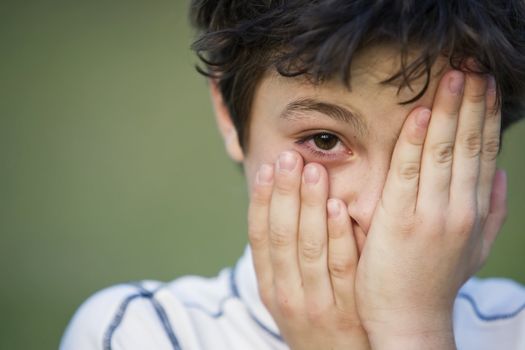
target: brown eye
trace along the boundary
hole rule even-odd
[[[318,134],[312,137],[312,138],[314,142],[317,147],[323,150],[330,150],[336,146],[339,140],[335,135],[324,133],[320,134]]]

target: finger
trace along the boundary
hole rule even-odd
[[[305,298],[310,310],[315,313],[332,304],[333,300],[331,289],[330,280],[328,276],[327,255],[327,224],[326,205],[328,193],[328,181],[326,171],[320,164],[310,163],[304,167],[301,189],[301,202],[298,247],[300,269],[305,293]]]
[[[358,254],[356,242],[353,233],[350,219],[345,210],[346,207],[343,202],[337,199],[329,199],[327,204],[328,218],[328,265],[334,298],[334,301],[340,310],[355,310],[354,284],[355,278],[355,274],[358,261]]]
[[[276,170],[274,176],[274,186],[270,206],[270,216],[269,220],[270,232],[270,253],[275,287],[277,288],[278,298],[284,295],[295,295],[300,287],[301,283],[297,254],[297,237],[300,202],[299,196],[302,165],[302,159],[296,152],[288,151],[280,155],[276,165]],[[286,299],[278,301],[285,304],[294,301]]]
[[[441,210],[447,207],[449,199],[449,189],[452,172],[452,158],[459,111],[461,104],[461,98],[463,93],[464,75],[461,71],[449,71],[441,80],[434,101],[432,111],[432,115],[425,140],[423,151],[421,174],[418,198],[418,202],[429,204],[435,209]]]
[[[416,108],[408,116],[404,124],[394,150],[390,167],[385,184],[380,204],[382,208],[392,215],[399,217],[404,216],[408,213],[413,213],[415,209],[416,205],[422,153],[424,140],[430,117],[430,110],[423,108]]]
[[[505,171],[499,169],[494,176],[493,187],[491,195],[489,213],[483,231],[483,247],[482,258],[484,262],[487,257],[496,238],[502,227],[507,215],[507,177]]]
[[[267,301],[268,295],[273,285],[273,278],[270,260],[269,233],[269,229],[268,225],[270,202],[272,191],[274,167],[270,164],[262,164],[257,173],[255,181],[252,188],[248,212],[248,231],[253,263],[257,278],[259,289],[262,299]]]
[[[467,73],[465,81],[465,89],[462,103],[460,111],[453,156],[452,175],[450,190],[450,200],[453,210],[457,209],[472,208],[477,210],[477,189],[480,166],[480,157],[482,141],[482,135],[486,109],[486,93],[487,81],[485,76],[473,73]]]
[[[487,110],[483,130],[481,153],[481,158],[478,197],[479,212],[484,220],[489,213],[491,198],[491,193],[494,181],[494,175],[496,171],[496,158],[499,152],[500,142],[501,112],[497,105],[496,94],[496,86],[494,77],[488,77],[487,98]]]

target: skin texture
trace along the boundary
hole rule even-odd
[[[496,173],[495,161],[499,144],[500,113],[495,107],[495,88],[491,78],[452,70],[440,61],[436,63],[429,88],[422,98],[407,106],[398,103],[410,98],[423,82],[415,82],[411,90],[378,84],[395,70],[398,64],[392,51],[374,48],[357,57],[352,68],[352,91],[334,81],[315,86],[299,78],[284,78],[270,72],[264,77],[255,94],[250,123],[248,152],[241,151],[231,121],[216,89],[212,86],[212,94],[218,123],[230,157],[243,163],[250,191],[249,236],[261,299],[274,318],[291,349],[453,349],[452,304],[459,288],[485,261],[506,214],[506,180],[503,172]],[[346,107],[357,115],[361,126],[328,117],[325,109],[317,111],[296,110],[285,118],[280,116],[290,102],[305,99],[320,101]],[[335,135],[340,139],[331,150],[319,149],[313,139],[307,137],[323,132]]]

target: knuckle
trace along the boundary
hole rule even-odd
[[[289,178],[282,177],[278,177],[275,182],[275,191],[280,194],[283,195],[292,195],[296,193],[298,189],[298,187],[293,179]]]
[[[319,261],[323,254],[324,243],[311,239],[307,239],[300,242],[301,246],[300,250],[303,257],[306,262],[314,262]]]
[[[319,196],[314,193],[306,193],[302,190],[301,199],[301,205],[305,207],[312,208],[317,208],[321,206],[324,202],[324,200],[321,200],[321,196]]]
[[[487,112],[486,110],[487,116],[487,118],[491,120],[496,119],[499,115],[499,109],[496,103],[492,105],[487,107]]]
[[[411,220],[407,218],[408,219],[400,221],[399,223],[396,231],[398,232],[401,237],[405,237],[413,235],[415,230],[415,226],[414,220]]]
[[[261,206],[267,205],[271,196],[271,193],[269,188],[264,187],[257,185],[256,184],[253,188],[251,198],[251,202],[254,204]]]
[[[332,239],[339,239],[345,236],[346,234],[347,233],[345,229],[341,227],[333,227],[328,230],[328,237]]]
[[[469,236],[475,226],[477,217],[476,212],[474,209],[470,208],[464,211],[459,223],[458,228],[458,233],[463,236]]]
[[[324,323],[325,325],[324,319],[325,309],[317,303],[315,302],[311,302],[308,306],[306,312],[306,316],[308,320],[313,326],[318,326],[316,327],[323,326]]]
[[[276,224],[275,223],[271,225],[270,230],[270,237],[269,237],[271,245],[275,246],[276,247],[286,247],[290,245],[292,241],[292,238],[287,229],[284,225]]]
[[[347,312],[339,309],[337,309],[337,313],[338,315],[337,319],[338,321],[336,325],[337,329],[341,331],[348,331],[354,329],[360,329],[361,327],[361,322],[357,317],[349,315]]]
[[[420,219],[417,227],[421,227],[424,231],[428,237],[436,238],[437,237],[441,237],[446,230],[446,214],[443,212],[427,212],[427,215]],[[406,228],[406,232],[416,232],[414,223],[409,229],[408,225]]]
[[[477,132],[469,132],[459,139],[460,143],[467,156],[476,157],[481,153],[481,148],[482,140],[481,133]]]
[[[435,163],[442,165],[447,165],[451,163],[453,156],[454,145],[453,142],[442,142],[436,144],[432,146],[432,152]]]
[[[253,223],[249,224],[248,236],[250,244],[253,248],[258,248],[262,246],[266,245],[268,238],[267,233],[262,227],[258,226]]]
[[[351,274],[354,269],[354,264],[351,259],[338,257],[330,257],[328,264],[328,268],[330,273],[333,277],[340,278],[345,278]]]
[[[276,298],[275,302],[280,314],[284,317],[290,319],[290,318],[294,318],[298,313],[298,311],[287,293],[281,290],[276,293]]]
[[[495,137],[487,140],[483,143],[482,154],[482,155],[485,161],[486,160],[490,161],[495,160],[499,152],[500,146],[500,141],[499,137]]]
[[[446,120],[456,120],[458,117],[458,112],[459,114],[458,107],[459,106],[453,105],[445,105],[444,107],[444,111],[443,115]]]
[[[465,95],[466,100],[474,104],[480,104],[484,102],[486,98],[486,95],[485,90],[481,90],[483,91],[473,91]]]
[[[418,178],[420,169],[420,163],[418,162],[412,161],[414,162],[404,162],[399,165],[397,171],[398,169],[398,175],[401,179],[406,180],[413,180],[417,178]]]

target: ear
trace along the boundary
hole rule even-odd
[[[209,79],[209,85],[211,98],[214,109],[217,125],[224,141],[226,150],[231,159],[237,162],[243,162],[244,156],[239,140],[237,131],[233,123],[229,110],[225,104],[215,79]]]

